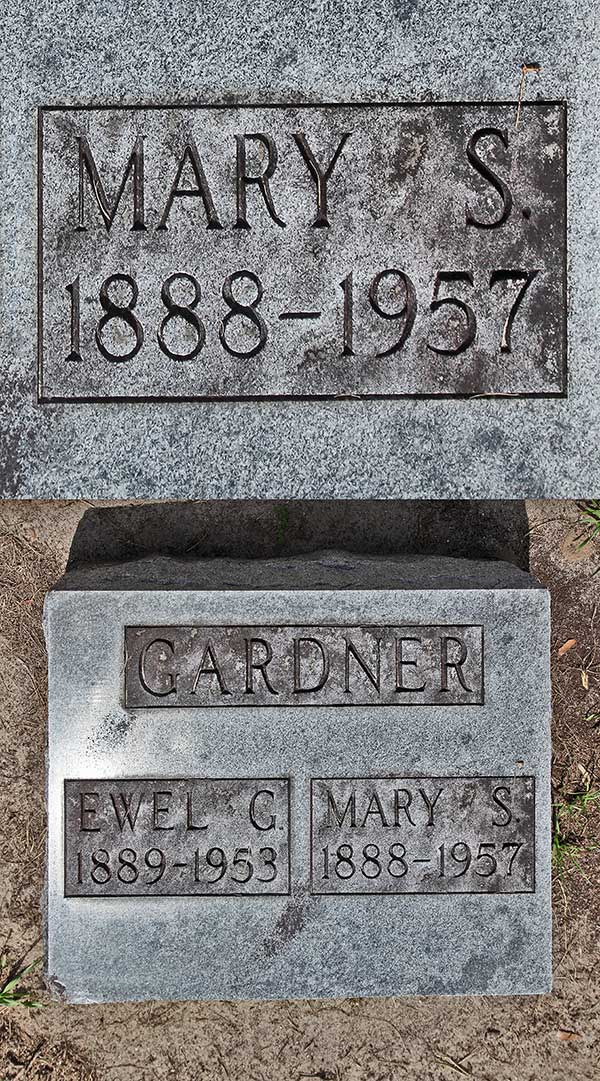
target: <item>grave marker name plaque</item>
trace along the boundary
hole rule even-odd
[[[289,779],[128,779],[114,780],[65,781],[65,896],[198,895],[228,896],[289,893]]]
[[[311,780],[311,888],[315,894],[361,894],[481,892],[505,893],[534,892],[534,835],[535,801],[533,777],[455,777],[409,778],[371,777],[367,778],[323,778]]]
[[[564,103],[525,103],[517,126],[515,103],[122,107],[46,107],[39,110],[39,400],[449,397],[478,395],[561,396],[565,393],[566,119]]]
[[[65,896],[252,896],[290,894],[290,846],[294,832],[305,832],[308,806],[296,807],[297,822],[289,823],[290,779],[126,779],[65,781]],[[311,894],[514,893],[534,892],[535,837],[535,786],[533,777],[311,778],[310,826],[311,830],[310,890]]]
[[[288,626],[261,626],[127,627],[125,633],[125,706],[166,708],[211,706],[341,706],[358,705],[479,704],[483,702],[483,631],[481,627],[373,626],[330,625]]]

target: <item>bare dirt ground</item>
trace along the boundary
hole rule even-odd
[[[330,1081],[436,1081],[464,1077],[488,1081],[595,1081],[600,1078],[600,849],[600,801],[592,799],[600,783],[600,595],[600,545],[592,542],[579,549],[579,510],[574,503],[528,503],[531,570],[551,591],[553,604],[554,780],[561,848],[555,886],[555,981],[552,995],[527,998],[430,998],[279,1003],[156,1003],[74,1007],[51,1002],[36,971],[25,982],[46,1007],[37,1011],[0,1007],[0,1081],[300,1081],[301,1077]],[[7,959],[5,970],[40,956],[42,929],[40,902],[44,865],[45,654],[41,618],[44,593],[62,573],[75,527],[88,503],[12,503],[0,505],[0,946]]]

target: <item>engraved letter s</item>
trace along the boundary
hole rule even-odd
[[[501,810],[505,812],[507,816],[503,821],[492,820],[492,824],[496,826],[507,826],[512,820],[512,813],[508,806],[504,801],[505,799],[510,798],[511,794],[510,789],[505,786],[498,786],[493,790],[492,797],[494,801]],[[502,793],[503,799],[499,798]]]
[[[466,154],[470,163],[477,172],[487,180],[502,198],[502,209],[500,215],[495,220],[484,222],[474,217],[467,206],[466,211],[466,224],[484,229],[497,228],[506,222],[512,209],[513,199],[511,191],[501,178],[481,159],[477,151],[477,145],[480,139],[487,137],[493,137],[501,142],[505,149],[508,149],[508,133],[506,129],[501,130],[496,128],[486,127],[475,131],[467,143]]]

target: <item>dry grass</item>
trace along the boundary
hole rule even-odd
[[[99,1081],[98,1075],[85,1059],[75,1051],[71,1044],[63,1040],[54,1041],[48,1038],[30,1037],[25,1034],[20,1026],[5,1016],[0,1015],[0,1051],[7,1048],[4,1060],[0,1059],[5,1071],[2,1075],[2,1081]]]

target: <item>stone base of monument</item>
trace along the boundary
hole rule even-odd
[[[374,558],[327,551],[310,557],[257,561],[152,559],[71,570],[47,598],[45,620],[49,659],[47,973],[50,987],[72,1002],[154,999],[274,999],[421,994],[529,994],[551,988],[549,596],[529,575],[510,564],[439,558]]]

